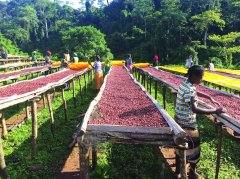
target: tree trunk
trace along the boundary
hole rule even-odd
[[[46,33],[46,37],[48,40],[49,35],[48,37],[48,27],[47,20],[48,19],[44,18],[45,27]]]
[[[206,27],[204,37],[203,41],[204,39],[204,46],[207,46],[207,41],[208,31],[208,27]]]

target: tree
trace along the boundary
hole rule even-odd
[[[71,28],[68,30],[62,33],[62,38],[65,49],[69,49],[69,50],[77,52],[85,57],[89,58],[93,57],[98,54],[102,57],[112,56],[109,48],[107,48],[106,42],[104,36],[104,34],[95,28],[91,26],[82,26],[84,27],[79,27]]]
[[[209,36],[209,40],[210,40],[216,43],[219,46],[212,47],[212,50],[214,50],[218,52],[222,57],[223,55],[225,65],[229,66],[228,67],[232,65],[232,54],[236,53],[240,53],[240,46],[238,45],[236,45],[240,42],[236,43],[240,37],[240,32],[232,32],[225,35],[213,35]]]
[[[214,24],[221,29],[225,26],[225,22],[222,18],[221,20],[221,15],[220,13],[215,11],[216,10],[209,10],[202,13],[191,17],[191,18],[194,22],[197,29],[203,32],[204,30],[204,35],[203,42],[204,40],[204,45],[207,46],[207,41],[209,26],[213,26]]]

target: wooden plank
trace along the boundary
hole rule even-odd
[[[173,134],[171,129],[168,127],[147,127],[131,126],[127,126],[109,125],[104,125],[88,124],[87,129],[87,131],[111,132],[118,132],[127,133],[146,134]]]

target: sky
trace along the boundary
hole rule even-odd
[[[80,8],[81,7],[79,1],[80,0],[61,0],[63,3],[71,6],[76,9]],[[98,5],[97,4],[97,0],[96,3],[93,5],[97,7]],[[111,0],[109,0],[109,3],[113,1]],[[107,1],[106,2],[107,4]]]

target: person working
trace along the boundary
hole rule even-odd
[[[65,53],[64,52],[63,57],[61,61],[61,68],[67,68],[68,64],[67,58]]]
[[[0,54],[1,54],[1,58],[7,61],[7,53],[4,48],[2,48]],[[4,65],[6,62],[3,62]]]
[[[32,62],[34,62],[33,66],[32,64],[33,67],[37,66],[37,60],[36,51],[34,51],[33,50],[32,55],[31,59],[32,57]]]
[[[183,141],[188,143],[188,150],[186,150],[186,154],[187,160],[190,164],[190,170],[189,179],[195,179],[199,176],[196,170],[196,166],[200,159],[200,140],[199,133],[197,128],[196,113],[201,114],[216,114],[223,113],[227,110],[223,109],[225,108],[219,107],[211,109],[205,109],[198,107],[198,100],[197,96],[209,99],[211,102],[220,106],[220,104],[214,100],[214,99],[207,95],[199,92],[197,92],[195,85],[199,85],[204,75],[204,70],[200,65],[196,65],[189,68],[187,73],[188,79],[184,80],[180,85],[178,89],[175,110],[175,119],[178,124],[186,131],[187,136]],[[180,161],[178,150],[176,150],[176,163],[178,167],[176,172],[179,173],[179,164],[180,166],[179,159]]]
[[[90,61],[88,62],[92,67],[93,69],[94,67],[94,76],[95,84],[95,88],[97,91],[100,90],[101,87],[103,82],[103,77],[102,64],[100,60],[101,60],[100,56],[98,55],[96,55],[94,65],[92,65]]]
[[[158,55],[155,55],[153,59],[153,67],[158,68]]]
[[[78,63],[79,59],[77,53],[75,51],[73,54],[73,63]]]
[[[131,54],[127,54],[126,63],[126,65],[129,71],[131,72],[132,68],[132,61]]]
[[[45,61],[45,65],[50,65],[51,63],[50,57],[51,55],[51,51],[47,50],[49,51],[46,51]]]
[[[208,64],[208,71],[214,71],[214,65],[211,60],[210,60]]]
[[[192,66],[193,62],[192,58],[194,57],[191,55],[190,54],[189,58],[186,59],[185,68],[188,69]]]

